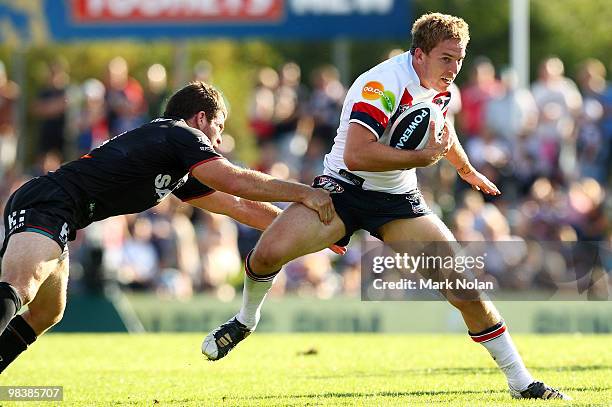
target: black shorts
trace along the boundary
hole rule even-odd
[[[373,236],[380,239],[378,232],[380,227],[393,220],[421,217],[432,213],[418,189],[402,194],[393,194],[376,191],[364,190],[357,186],[326,175],[320,175],[313,180],[313,187],[325,189],[331,193],[331,197],[334,204],[335,210],[345,225],[347,234],[336,244],[343,246],[347,245],[352,234],[359,229],[363,229],[369,232]]]
[[[76,214],[74,201],[67,192],[57,184],[45,177],[38,177],[29,181],[12,194],[6,204],[4,212],[4,219],[5,235],[3,244],[0,250],[0,258],[4,255],[10,237],[14,234],[22,232],[34,232],[48,237],[56,242],[64,252],[68,240],[75,240],[76,230],[74,218]]]

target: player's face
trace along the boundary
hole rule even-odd
[[[222,133],[224,129],[225,115],[219,110],[212,120],[208,121],[202,111],[203,116],[202,121],[200,126],[200,130],[208,137],[214,147],[217,148],[221,145],[222,139]]]
[[[421,85],[430,89],[434,89],[439,92],[443,92],[448,90],[448,88],[455,79],[459,72],[466,54],[465,46],[461,44],[459,40],[450,39],[441,42],[426,55],[419,47],[415,51],[415,55],[416,63],[420,66],[419,75],[421,81]]]

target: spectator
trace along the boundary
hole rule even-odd
[[[67,97],[67,90],[69,82],[69,76],[67,70],[67,62],[62,59],[57,59],[47,64],[44,68],[45,82],[32,106],[32,111],[35,116],[40,119],[39,142],[39,153],[43,155],[49,152],[53,151],[59,154],[63,158],[66,153],[65,149],[66,139],[66,117],[68,104]]]
[[[280,84],[275,93],[275,112],[274,116],[275,130],[274,138],[286,163],[292,171],[300,171],[301,161],[306,151],[312,130],[311,121],[305,115],[308,93],[301,81],[301,71],[298,65],[292,61],[282,65],[280,72]]]
[[[167,75],[165,67],[158,63],[157,63],[150,66],[147,71],[147,86],[145,94],[146,102],[148,106],[148,120],[152,120],[160,116],[166,100],[170,94],[167,85]]]
[[[237,244],[237,229],[234,223],[227,218],[220,215],[206,213],[204,217],[205,223],[200,226],[197,231],[203,268],[202,275],[202,280],[204,287],[219,287],[226,283],[231,276],[238,274],[241,270],[241,261]]]
[[[141,216],[130,217],[134,223],[129,223],[130,235],[126,240],[122,249],[122,254],[118,277],[120,282],[133,289],[149,289],[154,287],[154,283],[159,265],[159,260],[158,255],[152,243],[152,236],[153,230],[151,222],[147,217]]]
[[[77,152],[79,156],[85,154],[105,141],[109,139],[109,130],[106,112],[105,97],[105,88],[103,83],[97,79],[91,78],[85,81],[82,86],[83,103],[77,118]]]
[[[605,67],[601,61],[594,59],[589,59],[582,64],[578,73],[578,81],[583,99],[583,107],[578,120],[577,143],[577,158],[580,176],[591,177],[602,183],[607,180],[609,171],[610,145],[612,141],[612,90],[605,81],[606,72]]]
[[[17,126],[15,122],[16,112],[15,108],[20,92],[18,85],[14,82],[8,79],[4,64],[0,60],[0,178],[10,169],[12,168],[15,163],[17,152]]]
[[[309,103],[309,114],[314,119],[312,138],[321,140],[326,147],[325,150],[329,150],[335,137],[346,89],[339,79],[339,72],[334,66],[322,66],[316,70],[312,75],[312,91]]]
[[[37,157],[37,166],[33,167],[32,175],[35,176],[44,175],[50,172],[57,170],[61,165],[63,161],[63,158],[57,150],[51,150]]]
[[[300,83],[301,72],[298,66],[294,63],[287,63],[281,67],[278,87],[274,90],[275,96],[274,121],[276,126],[275,135],[275,139],[283,140],[285,138],[293,135],[297,127],[298,120],[301,113],[301,103],[303,103],[305,97],[305,93]]]
[[[449,106],[447,110],[446,118],[454,125],[456,116],[461,112],[462,108],[461,96],[461,92],[458,86],[453,82],[449,87],[449,91],[451,94],[451,100]]]
[[[123,57],[118,56],[112,59],[107,66],[107,83],[106,88],[107,120],[111,137],[133,128],[137,127],[143,123],[146,107],[143,88],[137,80],[129,76],[129,70],[127,62]]]
[[[486,107],[490,100],[498,96],[501,92],[502,88],[500,83],[495,77],[495,71],[494,67],[489,59],[481,56],[476,58],[471,69],[469,81],[468,85],[461,90],[461,102],[462,108],[460,116],[460,127],[464,135],[471,139],[479,137],[481,135],[484,124],[485,113]]]
[[[265,67],[260,69],[257,75],[257,83],[254,90],[249,110],[249,125],[255,134],[258,145],[260,145],[264,142],[273,139],[275,134],[274,112],[275,106],[275,92],[279,85],[279,78],[277,73],[273,68]]]
[[[530,164],[538,157],[528,155],[528,150],[526,146],[537,123],[537,109],[534,99],[529,90],[518,87],[518,77],[512,69],[505,69],[501,75],[501,91],[497,96],[490,100],[484,110],[484,123],[482,141],[473,140],[471,144],[480,144],[479,150],[483,151],[483,144],[490,146],[487,154],[479,156],[485,158],[486,162],[494,168],[497,174],[492,177],[500,183],[505,195],[513,197],[516,193],[524,195],[529,188],[534,179],[535,168]],[[474,151],[474,145],[470,145],[470,150]]]
[[[574,82],[570,79],[564,76],[564,64],[558,57],[551,57],[544,60],[540,66],[538,78],[532,86],[532,92],[539,111],[539,117],[534,136],[529,144],[532,153],[539,158],[540,166],[540,175],[548,176],[557,182],[561,182],[565,176],[573,174],[575,153],[575,141],[573,137],[575,129],[575,120],[579,116],[582,103],[582,98]]]
[[[605,206],[606,191],[597,181],[591,178],[585,178],[577,182],[574,182],[570,184],[567,196],[567,209],[564,218],[575,228],[578,240],[595,242],[604,241],[609,224],[605,212]]]
[[[500,92],[488,102],[484,109],[484,124],[485,128],[492,132],[494,137],[498,137],[511,147],[515,146],[520,140],[526,137],[534,130],[537,123],[538,110],[534,99],[530,91],[519,87],[517,74],[513,69],[507,68],[501,72]]]
[[[193,81],[201,81],[207,83],[212,83],[213,65],[207,60],[203,59],[197,62],[194,66],[193,71]]]

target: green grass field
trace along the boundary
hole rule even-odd
[[[200,352],[201,334],[98,335],[51,334],[42,338],[1,376],[1,385],[64,385],[64,405],[92,405],[289,406],[387,406],[430,405],[434,403],[456,406],[612,405],[612,336],[557,335],[553,336],[515,335],[515,340],[534,376],[566,391],[575,399],[571,402],[515,401],[509,397],[504,379],[485,350],[462,335],[409,335],[253,334],[225,359],[214,363],[205,361]],[[31,406],[36,403],[28,402],[22,405]]]

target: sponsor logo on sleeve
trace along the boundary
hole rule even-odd
[[[384,90],[384,86],[380,82],[374,81],[370,81],[363,87],[362,92],[362,98],[369,100],[375,100],[379,99],[382,95]]]
[[[371,81],[366,83],[362,89],[362,97],[367,100],[380,100],[382,105],[383,109],[389,113],[391,113],[394,109],[396,101],[396,97],[391,91],[385,90],[384,86],[380,82],[376,81]]]

